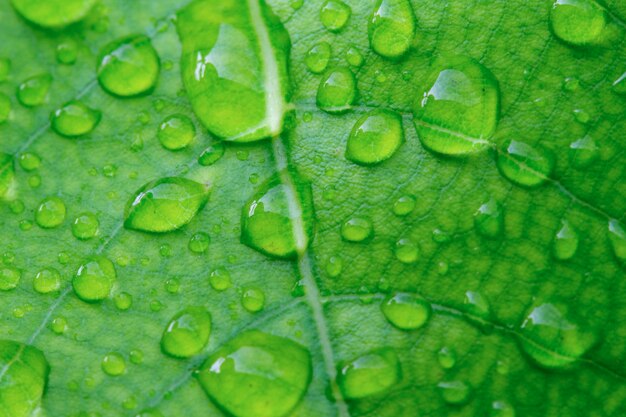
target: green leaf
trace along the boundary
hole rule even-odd
[[[626,99],[624,95],[626,4],[616,0],[465,1],[250,0],[72,1],[14,0],[0,4],[0,416],[248,417],[577,416],[621,417],[626,414],[626,231]]]

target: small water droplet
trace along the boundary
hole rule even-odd
[[[443,399],[446,403],[454,405],[458,405],[465,404],[470,398],[471,394],[471,390],[470,386],[466,383],[462,381],[456,380],[451,381],[444,381],[440,382],[437,386],[440,392]]]
[[[241,301],[242,305],[248,312],[255,313],[260,311],[264,308],[265,302],[265,295],[263,291],[257,288],[248,288],[243,290]]]
[[[388,321],[397,328],[403,330],[413,330],[423,327],[429,320],[431,313],[431,305],[423,299],[415,295],[407,293],[397,293],[393,295],[387,296],[381,305],[381,310]]]
[[[352,12],[351,8],[345,2],[338,0],[329,0],[325,2],[320,10],[320,20],[326,29],[333,32],[338,32],[347,24]]]
[[[117,309],[123,311],[125,311],[129,309],[132,305],[132,297],[129,293],[123,292],[119,292],[121,293],[116,294],[114,298],[114,303]]]
[[[61,283],[61,275],[56,269],[52,268],[45,268],[37,273],[33,281],[33,286],[34,290],[41,294],[45,294],[57,291],[60,289]]]
[[[210,273],[209,282],[212,288],[217,291],[224,291],[230,288],[232,284],[230,273],[226,269],[222,268],[219,268],[214,270]]]
[[[411,240],[406,238],[403,238],[396,242],[395,249],[395,255],[397,259],[401,262],[405,264],[414,264],[419,260],[420,256],[420,249],[418,244]]]
[[[463,307],[465,314],[465,318],[469,321],[478,326],[484,331],[490,330],[492,326],[491,319],[491,307],[487,298],[479,292],[475,291],[466,291]]]
[[[328,275],[332,278],[336,278],[342,273],[343,267],[343,261],[341,257],[337,256],[330,256],[326,264],[326,271]]]
[[[22,169],[28,172],[34,171],[40,167],[41,161],[38,155],[30,152],[26,152],[19,155],[19,163]]]
[[[80,21],[86,17],[93,7],[97,0],[11,0],[13,5],[20,15],[33,24],[46,28],[59,29]]]
[[[377,164],[390,158],[398,149],[404,140],[404,132],[401,116],[395,112],[391,111],[378,109],[368,113],[359,119],[354,126],[349,137],[345,154],[347,159],[358,164],[367,165]]]
[[[596,43],[601,37],[607,25],[607,16],[605,10],[598,4],[591,0],[556,0],[553,5],[550,15],[551,28],[555,36],[568,44],[577,45],[586,45]]]
[[[327,42],[321,42],[311,47],[305,56],[305,64],[309,70],[313,73],[317,74],[321,73],[325,71],[328,65],[332,52],[330,44]]]
[[[358,68],[362,66],[364,62],[364,58],[361,52],[354,46],[350,46],[345,54],[345,58],[347,63],[352,66]]]
[[[144,354],[142,350],[138,349],[134,349],[129,352],[129,358],[131,362],[132,363],[138,365],[142,363],[143,363],[144,358]]]
[[[626,231],[619,221],[615,219],[611,219],[609,222],[608,232],[609,230],[609,239],[614,253],[617,258],[622,261],[626,261]]]
[[[512,405],[505,401],[499,400],[501,401],[494,401],[491,406],[491,410],[490,417],[515,417],[516,415],[515,410]]]
[[[448,243],[452,240],[452,238],[451,234],[446,231],[439,228],[433,230],[432,234],[432,238],[434,242],[441,244]]]
[[[367,239],[372,236],[373,232],[373,228],[371,223],[368,219],[361,217],[354,217],[349,219],[342,224],[341,231],[341,235],[343,239],[349,242],[361,242]]]
[[[66,213],[66,208],[63,200],[57,197],[48,197],[42,200],[37,209],[35,215],[35,220],[38,225],[43,228],[54,228],[60,226],[65,219]]]
[[[203,307],[189,307],[175,314],[166,327],[161,338],[161,347],[164,353],[173,357],[180,358],[188,358],[201,352],[208,343],[211,330],[211,317],[208,311]]]
[[[444,369],[452,369],[456,364],[457,357],[455,351],[450,348],[446,347],[442,347],[438,352],[437,356],[440,366]]]
[[[60,335],[64,333],[67,330],[68,326],[67,321],[64,317],[60,316],[53,319],[50,324],[50,328],[55,334]]]
[[[586,124],[590,122],[591,116],[588,112],[583,109],[575,109],[573,112],[576,120],[582,124]]]
[[[206,233],[202,232],[198,232],[193,235],[190,239],[188,245],[189,250],[195,253],[199,254],[203,253],[207,251],[210,243],[210,236]]]
[[[474,216],[474,224],[477,231],[481,235],[487,238],[496,238],[500,236],[504,227],[504,220],[501,206],[495,199],[491,198],[489,201],[480,206]]]
[[[102,300],[108,297],[116,279],[116,273],[114,265],[109,259],[101,256],[97,256],[84,261],[74,276],[72,283],[74,291],[81,300],[88,302],[93,302]]]
[[[599,155],[599,148],[594,139],[588,135],[575,141],[570,144],[569,157],[570,162],[577,168],[583,169],[588,167],[598,159]]]
[[[0,291],[7,291],[16,288],[20,281],[21,277],[21,271],[14,267],[10,267],[9,266],[0,268]]]
[[[320,109],[326,112],[336,114],[345,112],[349,110],[356,99],[357,89],[355,75],[347,68],[341,67],[330,70],[323,76],[318,88],[317,95],[317,104]]]
[[[78,51],[78,45],[74,40],[68,39],[59,44],[56,49],[56,58],[59,63],[67,65],[71,65],[75,63],[77,59]]]
[[[563,89],[566,91],[571,92],[579,90],[580,86],[580,80],[574,77],[567,77],[564,81],[563,85]]]
[[[126,368],[126,363],[124,357],[120,354],[116,352],[110,352],[104,356],[101,365],[102,369],[107,375],[112,376],[117,376],[121,375],[125,372]]]
[[[414,196],[408,195],[404,195],[399,197],[394,204],[393,209],[394,214],[398,216],[405,216],[409,214],[414,210],[416,205],[416,200]]]
[[[180,282],[178,279],[174,278],[169,278],[165,283],[165,288],[167,292],[171,294],[175,294],[179,293],[180,289]]]
[[[571,259],[575,254],[578,248],[579,240],[577,232],[567,220],[562,220],[562,228],[556,233],[553,244],[553,253],[556,259],[563,260]]]
[[[205,149],[198,159],[198,163],[203,166],[210,166],[214,164],[221,159],[225,152],[225,146],[221,142],[217,142]]]
[[[554,165],[554,157],[551,152],[546,149],[532,146],[523,142],[513,140],[506,143],[497,154],[497,165],[500,172],[505,178],[518,185],[528,187],[535,187],[540,185],[547,181],[552,173]]]
[[[99,226],[99,222],[96,216],[92,213],[87,212],[81,214],[77,216],[72,224],[72,233],[77,239],[84,240],[90,239],[94,237],[98,234]]]
[[[19,85],[17,92],[17,97],[21,104],[27,107],[32,107],[41,105],[47,100],[48,92],[52,82],[52,77],[48,74],[43,74],[41,75],[34,76],[27,79]]]
[[[398,58],[405,54],[410,47],[415,35],[416,27],[415,16],[411,5],[408,0],[378,0],[368,26],[368,35],[371,48],[378,54],[384,57],[392,59]]]
[[[358,399],[380,394],[386,391],[396,384],[400,378],[400,362],[395,352],[390,349],[382,349],[367,353],[352,360],[340,366],[337,381],[338,384],[345,397],[349,399]]]
[[[54,131],[60,135],[65,137],[72,138],[82,136],[91,133],[98,124],[101,118],[101,112],[90,108],[79,101],[71,101],[66,103],[60,108],[51,114],[51,125]]]
[[[157,132],[157,136],[162,146],[167,149],[174,151],[184,149],[191,143],[195,136],[196,132],[194,124],[190,118],[181,114],[176,114],[168,117],[162,121]]]

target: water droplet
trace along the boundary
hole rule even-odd
[[[548,180],[552,172],[554,165],[554,158],[551,152],[546,149],[532,146],[523,142],[512,140],[505,144],[497,154],[497,165],[499,170],[502,175],[512,182],[518,185],[528,187],[536,187]]]
[[[199,158],[198,163],[203,166],[210,166],[214,164],[221,159],[225,152],[225,148],[223,144],[218,142],[205,149]]]
[[[416,200],[414,196],[409,195],[405,195],[398,198],[394,204],[393,209],[394,214],[398,216],[405,216],[411,213],[414,209],[416,205]]]
[[[162,146],[167,149],[174,151],[183,149],[189,145],[194,138],[196,133],[194,124],[190,118],[184,115],[175,114],[168,117],[160,124],[157,136]]]
[[[564,80],[563,87],[564,91],[573,92],[579,90],[581,85],[580,80],[574,77],[568,77]]]
[[[418,244],[409,239],[404,238],[396,242],[395,249],[395,255],[397,259],[401,262],[405,264],[414,264],[419,260],[420,256],[420,249]]]
[[[74,291],[81,300],[88,302],[93,302],[102,300],[108,297],[116,279],[116,273],[114,265],[109,259],[101,256],[97,256],[89,259],[82,263],[73,279],[72,283]]]
[[[499,203],[494,199],[492,197],[489,201],[480,206],[476,213],[474,215],[474,224],[478,233],[484,237],[493,239],[500,236],[504,227],[504,220],[502,210]]]
[[[265,295],[263,291],[257,288],[248,288],[243,291],[241,299],[242,306],[249,312],[254,313],[261,311],[264,307],[265,303]]]
[[[500,97],[498,82],[489,70],[477,62],[464,58],[457,58],[440,64],[430,77],[422,97],[418,97],[414,106],[415,123],[419,138],[423,145],[432,151],[446,155],[461,155],[481,151],[491,146],[490,139],[495,132],[499,117]]]
[[[591,117],[591,116],[588,112],[583,109],[575,109],[573,112],[576,120],[580,123],[582,124],[586,124],[590,121]]]
[[[190,239],[188,245],[189,250],[195,253],[201,254],[207,251],[210,243],[210,238],[208,234],[203,232],[198,232],[193,235]]]
[[[373,228],[371,223],[368,219],[360,217],[354,217],[349,219],[342,224],[341,231],[341,235],[343,239],[349,242],[361,242],[367,239],[372,236],[373,232]]]
[[[388,321],[397,328],[403,330],[413,330],[423,327],[427,322],[431,314],[431,308],[430,304],[421,298],[415,295],[407,293],[398,293],[393,295],[387,296],[381,305],[381,310]]]
[[[67,321],[64,317],[60,316],[53,319],[50,324],[50,328],[56,335],[60,335],[62,334],[67,330],[68,326]]]
[[[621,95],[626,95],[626,72],[614,81],[612,85],[613,89],[614,92]]]
[[[347,143],[346,154],[347,159],[358,164],[369,165],[380,163],[390,158],[398,149],[404,140],[404,133],[401,116],[395,112],[391,111],[378,109],[368,113],[358,120],[352,130]]]
[[[41,177],[38,175],[36,174],[29,177],[28,182],[29,186],[32,188],[38,188],[41,184]]]
[[[19,85],[17,92],[17,97],[21,104],[27,107],[32,107],[41,105],[47,100],[48,92],[52,82],[52,77],[48,74],[42,74],[27,79]]]
[[[59,63],[67,65],[71,65],[75,63],[77,59],[78,51],[78,45],[74,40],[68,39],[59,44],[56,49],[56,58]]]
[[[555,236],[553,246],[553,253],[556,258],[560,260],[567,260],[572,258],[575,254],[578,248],[579,240],[578,235],[576,231],[567,220],[562,220],[562,226]]]
[[[166,326],[161,339],[161,347],[164,353],[173,357],[180,358],[188,358],[201,352],[208,343],[211,330],[211,317],[208,311],[203,307],[188,307],[175,315]]]
[[[56,269],[52,268],[45,268],[38,272],[35,277],[33,281],[33,288],[39,293],[46,294],[52,292],[59,291],[61,284],[61,275]]]
[[[13,5],[20,15],[30,22],[41,27],[58,29],[80,21],[86,17],[97,0],[11,0]]]
[[[438,361],[440,365],[443,369],[452,369],[456,364],[457,357],[455,351],[447,347],[444,347],[439,350],[437,355]]]
[[[0,93],[0,124],[1,124],[7,121],[10,115],[12,107],[10,98],[5,94],[4,93]]]
[[[329,0],[325,2],[320,10],[320,20],[326,29],[333,32],[338,32],[347,24],[352,12],[351,8],[345,2],[338,0]]]
[[[309,70],[313,73],[318,74],[324,72],[326,69],[332,53],[330,44],[326,42],[321,42],[311,47],[305,56],[305,64]]]
[[[470,386],[466,383],[462,381],[455,380],[453,381],[444,381],[440,382],[437,386],[439,390],[444,401],[449,404],[458,405],[465,404],[470,398],[471,394],[471,390]]]
[[[225,344],[208,358],[196,375],[206,394],[224,410],[235,417],[281,417],[287,415],[301,400],[310,384],[312,371],[310,354],[304,347],[288,339],[252,330],[240,334]],[[242,396],[240,392],[241,387],[246,387],[246,395]]]
[[[116,352],[110,352],[104,356],[101,365],[102,369],[107,375],[112,376],[117,376],[121,375],[125,372],[126,368],[126,363],[124,357],[120,354]]]
[[[19,155],[19,163],[21,168],[28,172],[34,171],[39,168],[41,162],[40,158],[35,153],[26,152]]]
[[[343,267],[343,261],[341,257],[335,256],[330,256],[326,264],[326,271],[328,275],[332,278],[336,278],[342,273]]]
[[[505,401],[494,401],[492,404],[492,409],[489,417],[516,417],[516,412],[512,405]]]
[[[116,294],[114,298],[114,302],[117,309],[124,311],[128,310],[132,305],[132,296],[129,294],[125,292],[121,292],[121,293]]]
[[[308,246],[312,230],[312,199],[310,187],[296,184],[295,191],[297,195],[293,195],[292,189],[280,181],[280,174],[269,179],[247,203],[243,208],[242,213],[241,242],[248,246],[270,256],[282,258],[289,258],[305,251]],[[293,223],[298,217],[301,213],[302,226],[307,236],[296,236]],[[299,213],[295,213],[290,205],[290,201],[300,201]]]
[[[0,291],[7,291],[16,288],[20,281],[21,277],[21,271],[16,268],[12,267],[2,267],[0,270]]]
[[[150,41],[146,36],[141,35],[123,38],[112,42],[105,46],[99,55],[97,72],[100,85],[107,92],[116,96],[125,97],[135,96],[149,92],[155,87],[160,71],[160,60]]]
[[[411,5],[408,0],[378,0],[368,27],[369,42],[372,49],[378,54],[384,57],[393,59],[398,58],[405,54],[410,47],[415,35],[416,27],[415,16]]]
[[[184,178],[174,177],[168,177],[147,183],[141,188],[129,202],[126,209],[124,226],[129,229],[160,233],[176,230],[189,223],[206,203],[208,198],[208,190],[206,186]]]
[[[38,225],[43,228],[52,228],[57,227],[62,224],[65,219],[66,213],[66,208],[64,203],[59,197],[47,197],[40,203],[35,214],[35,220]]]
[[[129,352],[129,358],[131,362],[132,363],[138,365],[142,363],[143,363],[144,357],[144,352],[138,349],[134,349]]]
[[[224,291],[231,287],[232,283],[230,274],[227,270],[222,268],[217,269],[212,271],[209,278],[209,281],[212,288],[217,291]]]
[[[570,144],[569,159],[572,164],[573,165],[578,168],[585,168],[589,166],[597,160],[599,156],[599,149],[594,139],[590,136],[586,136],[578,140],[577,140]]]
[[[622,261],[626,261],[626,231],[619,221],[615,219],[611,219],[609,222],[609,239],[614,253],[617,258]]]
[[[552,30],[555,36],[568,44],[577,45],[586,45],[595,43],[599,40],[607,25],[607,18],[605,10],[598,4],[591,0],[556,0],[550,14],[550,21]]]
[[[392,349],[382,349],[377,351],[372,351],[352,360],[345,364],[339,367],[337,382],[345,397],[349,399],[358,399],[367,397],[385,392],[399,381],[400,377],[400,363],[396,354]]]
[[[477,291],[467,291],[465,294],[463,309],[465,313],[464,317],[469,321],[479,327],[484,331],[488,331],[492,328],[491,317],[491,307],[487,298]]]
[[[28,345],[8,340],[0,340],[0,367],[2,371],[3,381],[0,387],[0,398],[2,398],[2,412],[4,416],[17,417],[28,417],[36,415],[47,383],[50,367],[43,353],[38,349]]]
[[[433,230],[432,234],[432,238],[434,242],[441,244],[447,243],[451,241],[452,237],[449,233],[444,230],[438,228]]]
[[[99,227],[99,222],[96,216],[92,213],[87,212],[79,215],[75,219],[72,225],[72,232],[74,236],[78,239],[85,240],[95,237],[97,235]]]
[[[356,48],[356,47],[352,46],[346,51],[345,56],[345,58],[348,64],[352,66],[357,68],[362,66],[364,61],[364,58],[360,51]]]
[[[11,62],[8,58],[2,57],[0,57],[0,83],[5,82],[9,77],[11,69]]]
[[[583,356],[595,343],[597,339],[595,333],[581,327],[573,316],[577,312],[561,303],[539,303],[532,307],[521,326],[520,342],[524,351],[537,363],[545,368],[558,369],[568,368]]]
[[[64,104],[62,107],[51,114],[51,125],[54,131],[60,135],[71,138],[85,135],[92,132],[99,122],[102,114],[98,111],[90,108],[79,101],[71,101]]]
[[[357,94],[356,80],[353,73],[347,68],[340,67],[328,71],[322,78],[317,91],[317,104],[320,109],[329,113],[342,113],[349,110],[354,102]]]

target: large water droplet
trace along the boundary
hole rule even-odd
[[[51,125],[54,131],[60,135],[67,137],[76,137],[88,134],[94,130],[101,118],[101,112],[90,108],[79,101],[70,101],[51,114]]]
[[[304,252],[308,246],[312,235],[313,219],[312,199],[310,187],[296,184],[295,196],[293,190],[288,186],[282,183],[279,175],[268,180],[250,200],[243,206],[242,217],[241,241],[248,246],[270,256],[288,258]],[[294,222],[302,222],[302,229],[306,231],[306,236],[299,236],[295,234]],[[294,210],[293,204],[298,204],[298,209]]]
[[[45,294],[57,291],[60,289],[61,283],[61,275],[56,269],[52,268],[45,268],[38,272],[33,280],[33,287],[38,293]]]
[[[21,271],[17,268],[10,266],[0,268],[0,291],[8,291],[16,288],[19,283],[21,279]]]
[[[27,79],[18,86],[17,97],[21,104],[27,107],[34,107],[42,104],[47,100],[48,92],[52,82],[52,77],[48,74],[42,74]]]
[[[75,219],[72,225],[72,232],[74,236],[78,239],[85,240],[95,237],[98,232],[99,226],[99,222],[96,216],[92,213],[87,212],[79,215]]]
[[[404,139],[404,133],[401,116],[393,111],[383,110],[375,110],[360,118],[356,123],[352,130],[347,143],[346,154],[346,158],[358,164],[369,165],[379,163],[388,159],[395,153],[402,143]]]
[[[462,381],[456,380],[451,381],[444,381],[440,382],[437,386],[439,390],[444,401],[450,404],[456,405],[465,404],[469,399],[471,395],[471,390],[470,386],[466,383]]]
[[[313,73],[318,74],[324,72],[326,69],[331,56],[331,45],[327,42],[322,42],[317,44],[310,48],[305,57],[305,64],[309,70]]]
[[[212,354],[203,365],[197,375],[198,380],[208,396],[224,410],[236,417],[282,417],[288,414],[300,401],[309,386],[312,372],[310,354],[304,347],[288,339],[253,330],[241,333]],[[241,395],[241,387],[245,387],[246,395]]]
[[[161,340],[161,347],[164,353],[177,358],[185,358],[190,357],[202,351],[207,344],[209,339],[211,328],[211,317],[208,311],[203,307],[189,307],[179,312],[170,320],[163,333]]]
[[[546,149],[532,146],[523,142],[513,140],[504,144],[497,154],[497,166],[502,175],[512,182],[520,186],[531,187],[539,186],[549,179],[554,166],[554,157],[551,152]]]
[[[341,235],[343,239],[349,242],[361,242],[369,238],[373,233],[373,228],[371,223],[368,219],[360,217],[354,217],[349,219],[342,224],[341,231]]]
[[[550,20],[552,31],[558,38],[567,43],[574,45],[586,45],[596,43],[601,37],[607,25],[607,15],[605,10],[599,4],[592,0],[556,0],[550,14]]]
[[[57,227],[62,224],[65,219],[66,213],[66,207],[63,201],[57,197],[47,197],[40,203],[35,213],[35,219],[38,225],[43,228],[52,228]]]
[[[572,258],[575,254],[577,250],[579,242],[578,234],[571,224],[567,220],[563,220],[561,229],[555,235],[553,246],[553,253],[555,257],[560,260],[567,260]]]
[[[326,29],[333,32],[338,32],[345,26],[351,16],[352,10],[347,4],[339,0],[329,0],[325,2],[320,10],[320,20]]]
[[[20,15],[30,22],[46,28],[61,28],[77,22],[86,17],[97,0],[11,0],[13,5]]]
[[[497,201],[492,198],[489,201],[480,206],[474,217],[474,224],[479,234],[488,238],[495,238],[501,235],[504,225],[502,210]]]
[[[425,147],[435,152],[447,155],[461,155],[481,151],[491,146],[490,139],[495,132],[499,116],[500,96],[498,82],[488,69],[476,62],[466,58],[457,58],[437,65],[427,84],[426,91],[415,101],[414,110],[415,122],[419,138]]]
[[[129,202],[125,214],[125,228],[148,232],[167,232],[175,230],[189,223],[202,207],[206,204],[208,197],[208,190],[206,186],[185,178],[173,177],[169,177],[146,183]]]
[[[599,156],[599,148],[594,139],[590,136],[587,136],[575,141],[570,144],[569,158],[572,165],[578,168],[586,168],[596,161]]]
[[[400,377],[400,362],[395,352],[390,349],[383,349],[370,352],[354,359],[339,367],[337,382],[345,397],[349,399],[357,399],[379,394],[385,392],[399,381]]]
[[[123,38],[112,42],[105,46],[99,55],[97,73],[99,82],[103,89],[111,94],[122,97],[136,96],[150,91],[155,87],[160,71],[160,60],[150,41],[146,36],[141,35]]]
[[[189,145],[194,138],[196,133],[194,124],[190,118],[181,114],[168,116],[160,125],[157,134],[157,136],[162,146],[167,149],[174,151],[183,149]]]
[[[97,256],[89,259],[82,263],[73,279],[72,283],[74,291],[81,300],[88,302],[93,302],[102,300],[108,297],[115,282],[116,278],[116,273],[114,265],[109,259],[101,256]]]
[[[13,156],[5,153],[0,152],[0,198],[5,197],[13,185],[15,174],[15,167],[14,160]]]
[[[617,258],[622,261],[626,261],[626,231],[619,221],[615,219],[611,219],[609,222],[609,239],[614,253]]]
[[[355,100],[357,91],[356,80],[353,73],[347,68],[343,67],[339,67],[328,71],[323,77],[319,85],[317,93],[317,104],[320,109],[329,113],[342,113],[350,109]]]
[[[2,383],[0,387],[0,401],[2,405],[2,416],[11,417],[30,417],[35,415],[35,410],[39,407],[47,382],[50,367],[43,353],[39,350],[31,346],[8,340],[0,340],[0,368],[2,376]]]
[[[396,293],[398,294],[388,296],[381,305],[381,309],[386,319],[397,328],[404,330],[410,330],[417,329],[424,326],[430,317],[431,313],[431,308],[430,304],[421,298],[415,295],[406,293]]]
[[[387,58],[397,58],[405,54],[410,47],[415,35],[416,27],[415,16],[411,5],[408,0],[378,0],[372,17],[369,23],[368,32],[370,45],[373,50],[380,55]]]
[[[121,375],[125,372],[126,368],[126,362],[124,358],[120,353],[114,352],[110,352],[105,355],[101,363],[102,370],[109,376],[117,376]]]

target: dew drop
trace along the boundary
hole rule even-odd
[[[222,268],[214,269],[210,274],[209,279],[210,286],[215,290],[220,292],[228,289],[232,286],[232,282],[230,274],[227,270]]]
[[[554,158],[551,152],[546,149],[532,146],[523,142],[513,140],[506,143],[497,154],[497,166],[501,174],[510,181],[518,185],[526,187],[536,187],[548,180],[552,172],[554,165]]]
[[[15,175],[15,171],[14,160],[13,156],[5,153],[0,152],[0,198],[6,196],[13,184]]]
[[[374,165],[389,159],[398,149],[404,140],[404,132],[401,116],[395,112],[391,111],[377,109],[365,115],[358,120],[352,130],[347,142],[346,155],[347,159],[358,164],[367,165]]]
[[[132,363],[136,365],[143,363],[144,357],[144,352],[138,349],[134,349],[129,352],[129,358],[131,362]]]
[[[328,65],[332,52],[330,44],[327,42],[322,42],[311,47],[305,56],[304,62],[307,67],[312,73],[317,74],[321,73],[325,71]]]
[[[67,330],[68,326],[67,321],[64,317],[60,316],[53,319],[50,324],[50,328],[56,335],[60,335],[62,334]]]
[[[569,92],[573,92],[579,90],[580,86],[580,82],[577,78],[571,77],[569,77],[564,80],[563,87],[564,90]]]
[[[346,51],[345,56],[346,62],[350,65],[357,68],[362,66],[364,61],[364,58],[360,51],[356,48],[356,47],[352,46]]]
[[[60,289],[61,283],[61,275],[56,269],[52,268],[45,268],[38,272],[35,277],[33,281],[33,286],[34,290],[41,294],[45,294],[57,291]]]
[[[123,292],[116,294],[114,298],[114,303],[117,309],[121,311],[125,311],[129,309],[132,305],[132,297],[129,293]]]
[[[566,220],[562,220],[562,228],[555,234],[553,245],[553,253],[556,259],[561,260],[567,260],[572,258],[575,254],[578,248],[579,240],[578,234],[571,224]]]
[[[98,232],[99,228],[99,222],[96,216],[92,213],[86,212],[88,213],[83,213],[76,217],[72,225],[72,234],[78,239],[83,240],[87,240],[92,238],[96,236]]]
[[[477,291],[466,291],[463,308],[465,312],[465,318],[482,329],[487,330],[492,327],[491,320],[491,307],[487,298]]]
[[[470,398],[471,394],[471,390],[470,386],[466,383],[462,381],[456,380],[451,381],[444,381],[440,382],[437,386],[440,392],[443,399],[446,403],[454,405],[458,405],[465,404]]]
[[[398,293],[393,295],[387,296],[381,305],[381,310],[386,319],[395,327],[402,330],[413,330],[423,327],[429,320],[431,313],[431,308],[430,304],[421,298],[415,295],[407,293]]]
[[[304,347],[288,339],[253,330],[241,333],[221,347],[208,358],[196,375],[200,384],[208,396],[224,410],[235,417],[284,417],[301,401],[311,381],[312,367],[310,354]],[[246,388],[246,396],[240,395],[242,386]]]
[[[117,376],[121,375],[125,372],[126,368],[126,363],[124,357],[120,354],[116,352],[110,352],[104,356],[101,365],[102,370],[109,376]]]
[[[566,43],[573,45],[587,45],[596,43],[601,37],[607,25],[607,15],[605,10],[595,2],[591,0],[556,0],[553,5],[550,15],[551,28],[555,36]]]
[[[438,361],[440,365],[443,369],[452,369],[456,364],[457,357],[455,351],[447,347],[443,347],[438,351],[437,356]]]
[[[418,244],[413,241],[409,239],[403,238],[396,242],[395,249],[395,253],[396,259],[405,264],[414,264],[419,260],[420,256],[420,249]]]
[[[190,118],[184,115],[176,114],[168,117],[162,121],[157,132],[157,136],[162,146],[167,149],[173,151],[184,149],[191,143],[194,138],[196,133],[194,124]]]
[[[265,295],[263,291],[257,288],[248,288],[243,291],[241,299],[241,303],[244,308],[249,312],[254,313],[261,311],[264,307],[265,303]]]
[[[490,417],[516,417],[516,412],[512,405],[505,401],[499,400],[501,401],[494,401],[491,406],[491,410]]]
[[[400,57],[406,53],[410,47],[415,35],[416,27],[415,16],[411,5],[408,0],[378,0],[369,23],[368,31],[370,46],[376,53],[386,58],[394,59]]]
[[[90,108],[79,101],[71,101],[66,103],[60,108],[51,114],[51,126],[55,132],[62,136],[71,138],[85,135],[92,132],[99,122],[102,114],[98,111]]]
[[[324,27],[328,30],[333,32],[337,32],[344,28],[348,21],[352,13],[350,6],[339,0],[329,0],[325,2],[320,10],[320,19]]]
[[[380,394],[388,390],[400,380],[400,362],[395,352],[390,349],[382,349],[367,353],[352,360],[340,366],[337,379],[338,384],[345,397],[349,399],[358,399]]]
[[[88,302],[94,302],[102,300],[108,297],[116,280],[116,273],[114,265],[109,259],[101,256],[97,256],[89,259],[82,263],[73,279],[72,283],[74,291],[81,300]]]
[[[484,237],[493,239],[500,236],[504,227],[504,221],[502,211],[502,209],[499,204],[495,199],[491,198],[489,201],[480,206],[476,213],[474,215],[474,224],[478,233]]]
[[[343,67],[339,67],[326,72],[319,85],[317,93],[317,104],[320,109],[326,112],[336,114],[342,113],[348,111],[351,107],[355,100],[357,92],[356,81],[354,74],[347,68]]]
[[[371,223],[368,219],[361,217],[353,217],[344,222],[341,227],[341,235],[344,240],[350,242],[361,242],[367,239],[373,235],[373,228]]]
[[[5,94],[4,93],[0,93],[0,124],[6,122],[9,118],[11,111],[12,106],[10,98]]]
[[[410,195],[404,195],[399,197],[394,204],[393,209],[394,214],[398,216],[406,216],[412,212],[415,208],[416,204],[416,198]]]
[[[161,348],[164,353],[175,358],[187,358],[196,355],[202,351],[208,342],[211,330],[211,317],[208,311],[203,307],[189,307],[175,314],[166,327],[161,338]]]
[[[572,164],[573,165],[578,168],[587,168],[597,160],[599,156],[599,149],[594,139],[590,136],[586,136],[571,143],[569,148],[569,159]]]
[[[16,288],[20,281],[21,277],[21,271],[14,267],[7,266],[0,268],[0,291],[8,291]]]
[[[41,105],[47,100],[48,94],[52,81],[52,77],[48,74],[43,74],[34,76],[27,79],[18,86],[17,97],[21,104],[27,107],[33,107]]]
[[[202,166],[210,166],[214,164],[221,159],[225,152],[225,147],[222,143],[218,142],[205,149],[199,158],[198,163]]]
[[[188,247],[191,252],[199,254],[204,253],[208,250],[210,242],[210,236],[206,233],[202,232],[198,232],[193,235],[189,240]]]
[[[78,51],[78,46],[76,42],[72,40],[66,40],[58,45],[56,49],[56,58],[59,63],[67,65],[71,65],[75,63],[77,59]]]
[[[47,28],[58,29],[80,21],[86,17],[97,0],[11,0],[13,5],[20,15],[33,24]]]
[[[19,155],[19,163],[21,168],[28,172],[34,171],[39,168],[41,163],[41,159],[35,153],[26,152]]]
[[[331,278],[335,278],[342,274],[343,266],[343,261],[341,257],[337,256],[330,256],[326,264],[326,272]]]
[[[129,229],[147,232],[161,233],[176,230],[189,223],[206,203],[208,198],[208,190],[206,186],[185,178],[173,177],[166,177],[146,184],[136,192],[134,197],[128,202],[125,214],[125,221],[124,226]]]
[[[123,38],[110,43],[99,54],[97,73],[99,82],[102,88],[112,95],[123,97],[130,97],[149,92],[155,87],[160,72],[160,60],[150,41],[146,36],[141,35]]]
[[[614,253],[617,258],[622,261],[626,261],[626,231],[619,221],[615,219],[611,219],[609,222],[608,232],[609,230],[609,239]]]
[[[66,208],[64,203],[59,197],[48,197],[42,200],[37,209],[35,215],[35,220],[38,225],[43,228],[54,228],[60,226],[65,219],[66,213]]]

